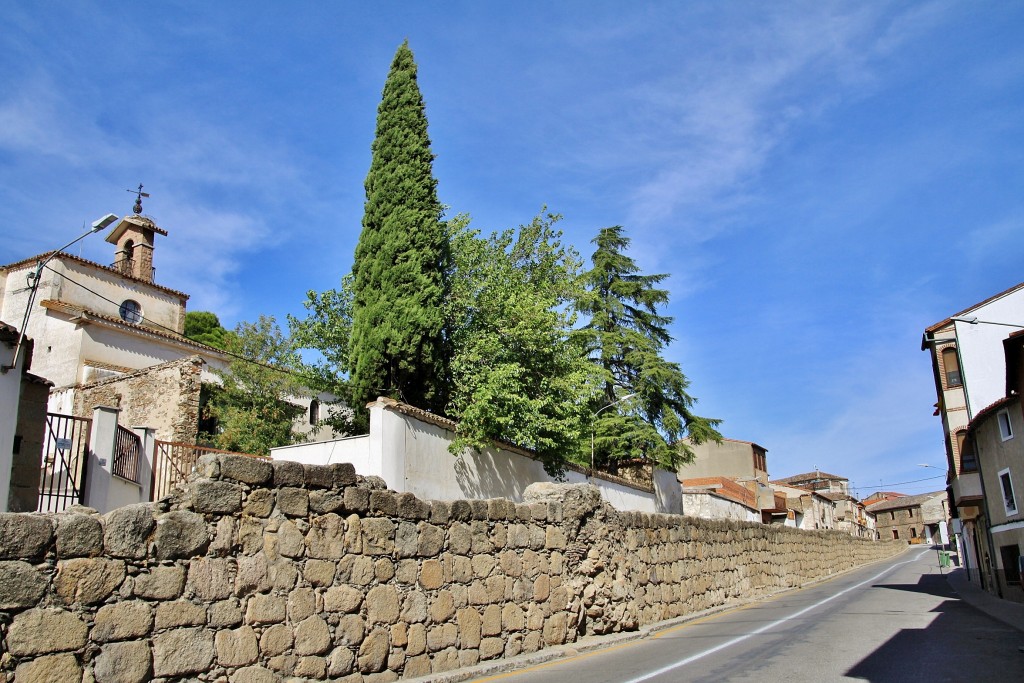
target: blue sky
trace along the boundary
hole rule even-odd
[[[847,476],[863,496],[879,486],[911,493],[942,489],[942,478],[915,463],[943,464],[943,446],[927,354],[919,350],[923,328],[1024,279],[1024,40],[1024,4],[988,2],[557,2],[300,2],[6,2],[0,23],[0,260],[9,263],[58,246],[80,233],[84,222],[109,212],[129,213],[137,184],[153,194],[144,207],[170,235],[157,243],[157,281],[190,294],[189,310],[214,310],[227,326],[262,315],[300,314],[305,291],[334,287],[349,269],[359,229],[377,105],[393,52],[408,37],[420,68],[442,201],[486,231],[525,223],[544,206],[563,215],[566,238],[586,257],[599,228],[620,223],[634,241],[632,254],[647,273],[668,272],[675,342],[667,354],[683,366],[702,414],[723,418],[723,434],[767,447],[771,475],[779,477],[818,468]],[[91,236],[79,253],[104,264],[113,260],[109,245]]]

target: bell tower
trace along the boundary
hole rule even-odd
[[[132,215],[123,218],[106,238],[107,242],[117,246],[113,268],[125,275],[151,283],[154,281],[153,252],[156,233],[164,236],[168,233],[156,225],[150,217],[142,215],[142,197],[149,197],[149,193],[143,193],[141,183],[138,190],[128,190],[137,195]]]

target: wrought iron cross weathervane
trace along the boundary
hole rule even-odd
[[[136,200],[133,209],[134,214],[139,215],[142,213],[142,198],[144,197],[148,198],[151,194],[143,192],[143,184],[140,183],[137,190],[128,189],[127,191],[136,195]]]

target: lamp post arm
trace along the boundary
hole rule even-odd
[[[1011,327],[1019,329],[1024,329],[1024,325],[995,321],[980,320],[975,317],[952,317],[950,320],[972,325],[977,325],[981,324]]]

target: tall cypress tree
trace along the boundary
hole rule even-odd
[[[398,48],[393,60],[379,107],[370,168],[365,181],[366,202],[360,238],[355,252],[353,318],[350,346],[352,407],[363,416],[363,405],[381,395],[389,396],[440,414],[446,403],[448,354],[443,309],[450,255],[432,168],[433,157],[428,136],[424,102],[417,81],[417,67],[407,41]],[[356,421],[365,424],[365,415]]]
[[[586,328],[591,335],[593,360],[603,373],[603,387],[599,401],[593,405],[596,459],[598,463],[613,464],[616,459],[643,458],[668,466],[691,460],[692,452],[680,439],[688,435],[694,443],[722,439],[715,428],[720,421],[696,416],[692,410],[696,400],[687,393],[689,382],[677,364],[664,359],[661,354],[672,338],[666,329],[673,319],[659,314],[658,307],[668,302],[668,291],[657,287],[667,274],[642,275],[634,261],[623,253],[630,244],[620,225],[603,229],[593,241],[597,248],[592,257],[592,268],[585,276],[589,295],[580,308],[591,315]]]

